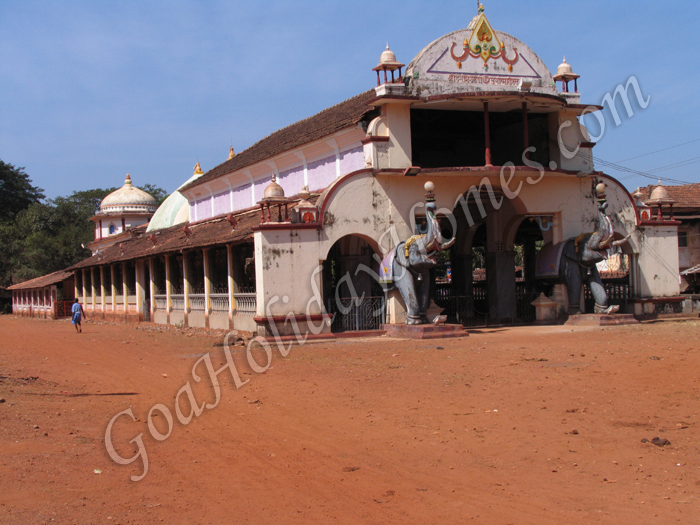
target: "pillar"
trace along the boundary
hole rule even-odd
[[[516,307],[515,261],[515,251],[506,251],[501,239],[502,233],[500,226],[500,214],[491,212],[487,217],[486,273],[489,305],[489,321],[514,320],[517,314]]]
[[[99,270],[100,278],[101,298],[101,302],[102,318],[104,318],[104,314],[106,301],[106,290],[104,284],[104,267],[100,265]]]
[[[155,302],[155,292],[154,269],[154,260],[152,257],[148,259],[149,277],[149,282],[148,284],[150,292],[150,298],[149,302],[150,316],[151,321],[154,322]]]
[[[522,105],[523,127],[523,144],[524,150],[523,148],[525,158],[528,158],[529,154],[527,150],[529,146],[529,139],[528,118],[528,114],[527,103],[523,101]]]
[[[113,317],[116,312],[116,300],[117,290],[115,280],[115,276],[114,265],[110,265],[111,278],[110,283],[111,291],[111,295],[112,309]]]
[[[121,270],[122,277],[122,281],[121,286],[123,297],[123,305],[124,315],[126,316],[128,309],[128,290],[126,276],[126,263],[122,261],[121,265],[122,271]]]
[[[232,248],[231,244],[226,246],[227,254],[227,279],[229,303],[229,318],[230,326],[233,326],[233,313],[235,310],[234,285],[235,287],[233,268],[233,259]]]
[[[95,268],[91,266],[90,270],[91,282],[91,292],[92,296],[91,298],[92,312],[94,316],[95,307],[96,303],[95,298],[96,294],[95,279]]]
[[[73,276],[74,280],[74,298],[79,298],[80,296],[78,285],[78,272],[80,272],[80,270],[74,272]]]
[[[167,323],[170,324],[170,314],[172,310],[172,298],[171,300],[172,291],[170,271],[170,255],[166,254],[165,257],[165,279],[167,314]]]
[[[140,323],[144,318],[144,307],[143,302],[145,294],[144,285],[145,287],[144,263],[141,259],[135,262],[135,290],[138,319]]]
[[[492,166],[491,154],[490,135],[489,112],[488,106],[488,102],[483,102],[484,110],[484,116],[485,138],[485,166]]]
[[[211,290],[212,286],[211,281],[211,270],[209,266],[210,262],[210,250],[206,248],[202,249],[203,255],[204,288],[205,300],[205,327],[209,329],[209,318],[211,311]]]
[[[533,293],[534,289],[537,252],[536,251],[536,237],[529,235],[527,235],[525,239],[525,243],[523,247],[524,280],[525,286],[526,293]]]
[[[81,274],[82,280],[82,291],[83,303],[86,304],[87,294],[85,283],[86,278],[87,270],[83,269]]]
[[[187,252],[182,251],[182,270],[183,278],[184,310],[184,322],[187,327],[188,325],[188,314],[190,310],[189,293],[189,282],[188,269],[189,269]]]

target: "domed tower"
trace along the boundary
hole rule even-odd
[[[106,196],[102,201],[98,213],[89,219],[95,224],[95,240],[88,246],[94,253],[99,249],[115,243],[120,236],[132,228],[147,224],[159,206],[154,197],[142,190],[133,186],[131,178],[128,173],[122,187]]]

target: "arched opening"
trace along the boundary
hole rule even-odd
[[[466,326],[475,326],[494,323],[511,323],[517,321],[515,260],[517,251],[508,242],[508,233],[516,222],[516,217],[524,215],[526,211],[521,201],[507,199],[498,189],[485,184],[478,192],[474,187],[462,196],[457,203],[453,213],[457,226],[457,240],[450,253],[452,285],[449,300],[444,299],[436,300],[436,304],[444,308],[449,322],[458,322]]]
[[[109,235],[114,235],[116,231],[116,228],[114,224],[113,223],[109,225],[108,229]]]
[[[535,280],[537,254],[544,244],[544,236],[536,218],[531,217],[523,219],[516,231],[513,246],[515,257],[516,305],[516,317],[519,322],[530,323],[535,321],[535,307],[531,304],[537,297],[537,292]]]
[[[335,242],[329,251],[326,259],[323,264],[323,293],[325,310],[333,316],[331,332],[340,332],[379,329],[385,321],[386,303],[383,289],[377,280],[379,268],[379,257],[374,257],[375,249],[366,239],[357,235],[347,235]]]

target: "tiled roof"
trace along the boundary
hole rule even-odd
[[[179,225],[164,229],[146,233],[145,226],[132,229],[132,237],[114,245],[108,247],[96,254],[68,268],[68,270],[73,270],[116,263],[168,253],[220,244],[226,244],[243,242],[253,236],[252,228],[258,225],[260,221],[260,209],[250,209],[246,213],[236,214],[238,222],[234,229],[225,217],[219,217],[200,223],[187,225],[190,234],[186,233],[184,225]]]
[[[695,208],[700,209],[700,183],[696,183],[692,184],[689,184],[673,186],[664,186],[674,201],[674,209],[685,208]],[[644,195],[643,200],[645,201],[649,199],[652,191],[658,186],[656,185],[650,185],[640,189]]]
[[[188,234],[182,224],[164,229],[146,232],[146,225],[131,229],[132,236],[124,241],[108,247],[96,254],[66,269],[74,270],[110,264],[169,253],[178,253],[182,250],[186,250],[216,245],[236,244],[251,240],[253,236],[253,228],[260,224],[260,209],[256,207],[241,211],[233,214],[237,221],[234,229],[224,215],[197,223],[187,224]],[[290,208],[299,200],[296,196],[290,199]],[[314,204],[318,198],[316,194],[307,200]]]
[[[19,290],[41,288],[55,284],[56,284],[72,277],[72,272],[65,270],[61,270],[56,272],[13,285],[8,287],[7,290]]]
[[[371,89],[314,115],[277,131],[259,141],[229,160],[210,170],[202,176],[181,189],[185,190],[210,181],[220,176],[230,173],[300,146],[320,139],[338,131],[354,125],[361,121],[365,115],[374,109],[366,104],[377,96],[375,90]]]

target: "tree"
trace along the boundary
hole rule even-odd
[[[31,204],[40,202],[44,197],[43,190],[32,185],[28,175],[24,172],[24,168],[20,167],[16,167],[0,160],[0,222],[5,222],[13,220],[18,213],[26,208]]]
[[[163,202],[169,195],[165,190],[153,184],[148,183],[141,186],[136,186],[140,189],[153,196],[159,206],[163,203]]]
[[[0,288],[66,268],[90,256],[90,251],[82,246],[94,240],[94,226],[89,219],[99,212],[101,201],[118,188],[97,189],[82,191],[75,191],[71,194],[41,201],[44,197],[42,190],[33,186],[24,169],[0,162],[0,243]],[[158,186],[146,184],[139,188],[153,196],[159,204],[167,197],[167,192]]]

